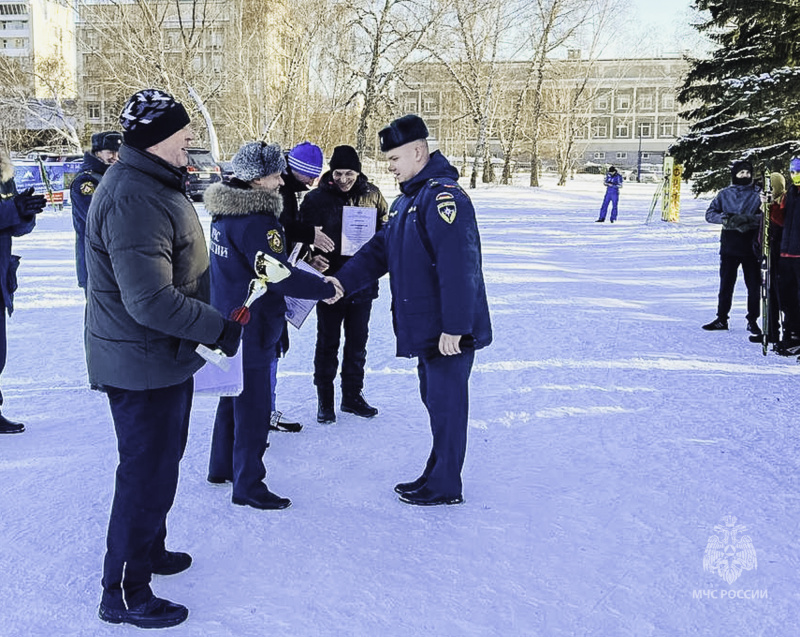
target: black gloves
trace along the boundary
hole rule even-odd
[[[238,349],[241,337],[242,327],[239,323],[230,320],[224,319],[224,323],[222,331],[215,344],[226,356],[231,357],[235,355]]]
[[[35,215],[40,213],[46,207],[46,198],[42,195],[34,195],[34,188],[32,187],[18,194],[13,199],[19,215],[22,220],[26,221],[30,221]]]

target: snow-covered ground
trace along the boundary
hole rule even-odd
[[[594,224],[602,195],[601,176],[583,176],[565,188],[481,187],[472,193],[479,215],[495,337],[493,346],[478,353],[471,383],[471,421],[463,506],[419,508],[399,503],[392,486],[417,476],[429,451],[429,428],[418,396],[414,361],[394,358],[386,280],[373,312],[365,394],[381,413],[370,422],[342,414],[334,426],[314,423],[316,402],[310,374],[315,330],[313,315],[301,331],[292,333],[292,349],[280,366],[278,407],[307,425],[300,434],[273,433],[267,457],[269,487],[295,503],[285,511],[266,512],[230,505],[230,489],[205,482],[215,398],[197,396],[177,499],[169,520],[168,547],[191,552],[195,564],[182,575],[154,578],[154,592],[189,606],[189,620],[169,633],[184,636],[500,636],[795,635],[800,618],[798,539],[798,393],[800,365],[747,342],[743,282],[737,288],[729,332],[707,333],[699,326],[715,317],[719,229],[704,222],[705,201],[685,196],[680,224],[645,223],[655,185],[625,184],[618,224]],[[0,634],[4,636],[92,636],[138,634],[138,628],[106,625],[97,619],[101,563],[116,460],[115,440],[105,397],[87,388],[82,342],[83,294],[75,285],[71,220],[67,212],[43,214],[34,233],[14,243],[22,259],[16,312],[8,324],[9,360],[2,379],[6,415],[27,422],[26,434],[0,437]],[[736,516],[754,545],[758,564],[730,584],[702,567],[706,545],[725,515]]]

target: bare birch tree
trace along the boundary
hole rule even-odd
[[[511,33],[520,12],[520,5],[503,0],[452,0],[448,38],[440,47],[428,49],[434,57],[440,61],[464,98],[469,118],[474,126],[475,134],[475,143],[470,181],[470,187],[475,188],[481,167],[488,159],[488,141],[491,131],[491,124],[497,98],[497,87],[503,67],[501,61],[503,38]]]

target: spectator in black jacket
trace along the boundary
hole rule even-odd
[[[706,220],[710,223],[722,224],[720,239],[720,283],[716,320],[702,326],[705,330],[727,330],[738,269],[741,265],[747,290],[747,329],[751,334],[760,335],[761,330],[758,324],[760,313],[760,261],[755,249],[755,244],[762,217],[759,190],[753,181],[753,168],[751,162],[743,160],[734,162],[731,169],[732,185],[721,190],[712,201],[706,212]]]
[[[14,177],[14,168],[8,155],[0,148],[0,373],[4,370],[7,353],[6,324],[6,311],[11,317],[13,310],[13,294],[17,287],[17,271],[21,257],[12,254],[12,237],[18,237],[30,233],[34,228],[36,221],[36,215],[46,207],[45,197],[41,195],[33,195],[33,187],[22,193],[17,192]],[[25,429],[22,423],[11,421],[0,414],[0,434],[22,433]],[[0,406],[4,402],[0,392]]]
[[[379,411],[367,403],[362,393],[364,382],[368,325],[373,301],[378,295],[377,281],[347,298],[332,304],[317,304],[317,334],[314,379],[318,395],[318,423],[335,423],[334,398],[334,382],[338,367],[338,354],[342,330],[345,334],[341,375],[342,381],[341,410],[365,418],[374,417]],[[380,191],[361,171],[361,162],[354,147],[343,145],[335,148],[330,161],[330,171],[323,175],[317,188],[306,195],[300,207],[300,218],[315,227],[321,226],[323,231],[334,240],[335,248],[326,254],[327,266],[325,273],[333,276],[350,257],[342,253],[343,210],[346,205],[374,209],[377,229],[387,220],[387,204]]]
[[[166,519],[176,495],[180,463],[187,440],[193,393],[193,375],[205,362],[195,351],[199,342],[218,348],[231,357],[238,349],[242,326],[222,316],[210,303],[209,259],[203,229],[193,206],[186,195],[183,169],[188,163],[187,151],[194,137],[187,110],[170,95],[155,89],[146,89],[130,97],[120,116],[124,139],[118,163],[110,167],[91,201],[86,228],[86,261],[88,278],[85,344],[90,384],[107,394],[116,435],[119,457],[104,560],[100,619],[112,623],[129,623],[146,629],[177,625],[187,619],[187,607],[155,596],[150,586],[152,574],[170,575],[188,569],[192,561],[190,554],[166,550]]]

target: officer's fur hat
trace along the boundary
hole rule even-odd
[[[241,146],[232,160],[233,174],[242,181],[247,182],[269,175],[283,172],[286,168],[286,161],[280,147],[277,143],[255,142],[248,142]]]
[[[94,153],[104,150],[115,151],[119,151],[121,145],[123,141],[122,134],[115,131],[105,131],[103,132],[92,134],[91,141],[92,145],[91,152]]]
[[[417,115],[409,114],[394,120],[386,127],[379,132],[380,146],[381,151],[385,152],[414,141],[427,138],[429,133],[424,121]]]

